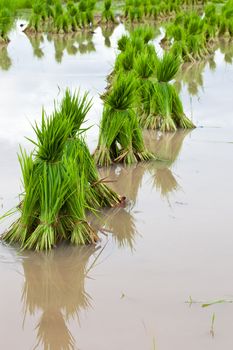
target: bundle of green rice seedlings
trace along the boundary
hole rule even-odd
[[[67,118],[68,121],[72,123],[72,128],[65,150],[65,156],[72,159],[77,158],[77,163],[85,165],[83,169],[85,178],[87,181],[86,187],[88,187],[86,191],[88,195],[86,199],[88,206],[98,208],[108,206],[113,206],[120,202],[120,197],[105,184],[105,179],[100,178],[94,161],[86,144],[84,137],[82,135],[83,130],[81,129],[81,125],[83,124],[87,114],[92,106],[92,101],[88,99],[88,94],[86,93],[81,97],[79,91],[72,95],[69,89],[67,89],[59,107],[60,114],[63,118]]]
[[[170,89],[172,97],[172,114],[173,112],[174,119],[178,127],[185,129],[191,129],[195,128],[195,126],[192,121],[188,118],[187,117],[184,112],[182,103],[176,90],[174,87],[175,86],[170,85],[169,89]]]
[[[191,35],[193,36],[188,36],[186,39],[186,44],[187,50],[190,54],[193,59],[193,61],[196,61],[204,59],[209,56],[210,56],[210,52],[206,46],[202,35]]]
[[[128,72],[132,70],[134,65],[135,57],[135,53],[136,55],[135,49],[131,46],[127,46],[126,50],[123,52],[122,52],[117,56],[114,67],[114,74],[122,70],[125,72]]]
[[[106,23],[115,23],[115,19],[114,14],[111,8],[112,4],[112,1],[110,0],[105,0],[104,3],[104,9],[102,13],[102,21]]]
[[[144,93],[141,97],[141,108],[139,108],[139,113],[140,117],[139,118],[140,124],[143,128],[150,129],[159,129],[160,125],[160,120],[159,116],[158,105],[155,92],[154,89],[154,84],[153,82],[149,80],[145,86],[144,89]]]
[[[130,39],[128,35],[122,35],[122,37],[118,40],[117,45],[118,43],[118,50],[121,50],[119,51],[124,52],[130,41]]]
[[[156,68],[156,75],[158,82],[168,82],[172,80],[174,78],[178,71],[180,67],[181,62],[179,56],[175,56],[173,53],[167,52],[165,53],[164,53],[163,57],[157,59]]]
[[[172,110],[172,96],[170,92],[170,88],[169,84],[165,83],[160,84],[158,83],[154,85],[154,89],[155,89],[154,95],[156,99],[158,112],[159,122],[159,129],[164,132],[168,132],[175,131],[176,129],[176,125],[173,119]]]
[[[87,244],[94,243],[99,239],[96,233],[89,224],[86,218],[86,209],[94,210],[93,208],[88,206],[86,199],[86,191],[88,191],[89,185],[87,180],[85,176],[84,161],[80,152],[80,148],[76,147],[72,151],[73,155],[72,158],[65,156],[63,160],[67,173],[69,180],[69,189],[67,199],[65,205],[63,209],[63,213],[61,221],[64,228],[66,232],[70,232],[70,236],[69,238],[70,242],[76,245],[83,245]],[[81,163],[78,162],[80,159]]]
[[[143,141],[142,134],[135,111],[135,100],[136,96],[135,85],[135,79],[133,74],[120,74],[114,82],[113,86],[109,94],[105,97],[105,101],[103,115],[101,120],[98,146],[95,152],[94,157],[98,166],[107,166],[115,162],[123,162],[127,164],[142,160],[147,160],[154,157],[150,153],[146,151]]]
[[[70,132],[70,127],[66,121],[61,122],[57,115],[46,118],[43,112],[40,128],[37,123],[34,128],[37,136],[37,142],[33,142],[37,148],[34,155],[35,159],[31,155],[27,156],[25,153],[21,153],[20,161],[23,177],[24,193],[22,201],[19,207],[21,216],[12,226],[9,231],[5,234],[4,239],[10,243],[19,243],[22,248],[49,249],[57,243],[56,229],[57,217],[66,195],[66,188],[67,182],[62,180],[64,172],[63,165],[58,161],[61,159],[66,140]]]
[[[55,109],[54,115],[47,117],[43,111],[41,125],[35,124],[34,130],[38,141],[32,141],[36,147],[32,155],[28,156],[23,152],[20,158],[24,182],[25,193],[19,206],[20,216],[3,238],[10,243],[19,243],[22,249],[49,250],[61,241],[65,240],[77,245],[97,242],[98,235],[90,226],[86,218],[86,209],[93,210],[103,205],[114,205],[120,202],[120,198],[103,183],[98,176],[89,152],[82,139],[77,139],[82,131],[80,126],[90,106],[86,94],[82,99],[78,96],[71,97],[67,91],[59,110]]]
[[[10,9],[6,8],[1,8],[0,11],[0,44],[3,43],[8,43],[9,41],[8,34],[13,24],[13,13],[11,13]]]
[[[133,30],[131,34],[131,38],[132,40],[137,37],[137,38],[141,38],[144,42],[146,44],[148,44],[149,41],[154,39],[155,35],[155,31],[153,27],[147,25],[145,26],[146,25],[137,27]]]
[[[153,85],[151,80],[155,74],[155,69],[157,58],[156,54],[150,54],[146,52],[139,54],[135,61],[134,69],[137,78],[138,92],[139,97],[138,102],[138,111],[140,118],[140,122],[141,126],[145,127],[149,127],[151,119],[153,119],[149,117],[151,116],[152,105],[154,101],[151,97],[151,85]]]

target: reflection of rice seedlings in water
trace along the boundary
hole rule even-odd
[[[180,186],[177,181],[170,168],[169,167],[175,162],[178,157],[181,150],[184,139],[190,131],[188,130],[180,130],[173,133],[164,133],[158,132],[155,134],[149,131],[144,131],[145,142],[149,150],[155,151],[161,159],[165,159],[168,161],[164,163],[160,162],[151,162],[146,164],[146,168],[152,177],[152,186],[158,189],[162,196],[168,197],[169,194],[178,190]]]
[[[180,152],[185,138],[190,132],[190,130],[179,130],[175,132],[171,133],[164,133],[157,131],[157,132],[145,130],[144,135],[145,143],[148,149],[152,152],[156,152],[160,159],[166,160],[166,164],[170,165],[174,163],[178,156]]]
[[[57,310],[52,310],[52,309],[42,313],[42,315],[36,327],[37,331],[37,342],[33,349],[34,350],[38,349],[42,345],[44,349],[48,350],[51,349],[73,350],[75,346],[75,342],[73,337],[71,333],[66,325],[64,318],[61,312]]]
[[[108,217],[105,226],[109,232],[110,231],[115,241],[118,243],[119,247],[123,247],[126,246],[133,250],[134,245],[135,241],[135,237],[137,233],[136,227],[132,213],[123,208],[118,208],[110,210],[113,212],[108,213]]]
[[[24,272],[25,280],[23,289],[22,298],[24,305],[24,314],[34,315],[38,309],[42,311],[42,315],[37,326],[37,335],[38,341],[35,349],[40,345],[44,346],[44,349],[73,349],[74,344],[74,340],[66,324],[69,319],[76,317],[79,319],[79,312],[83,309],[87,309],[90,305],[90,297],[85,290],[85,279],[87,276],[87,267],[90,257],[98,250],[94,246],[84,247],[67,247],[63,246],[56,250],[48,253],[38,253],[28,252],[23,254],[23,259],[22,263]]]
[[[11,58],[10,58],[8,54],[8,50],[6,46],[1,47],[0,45],[0,67],[1,69],[6,71],[9,70],[12,64]]]
[[[33,51],[34,56],[40,59],[41,58],[44,56],[44,53],[41,47],[40,48],[41,43],[45,42],[44,41],[44,38],[42,34],[30,34],[32,35],[27,35],[27,36],[29,40],[31,45],[32,45]]]
[[[208,61],[202,61],[200,62],[190,63],[186,63],[182,65],[182,67],[180,71],[176,78],[176,82],[182,82],[183,84],[188,86],[188,90],[190,94],[190,95],[194,96],[198,94],[199,88],[199,87],[203,87],[203,72]]]
[[[141,186],[146,167],[144,163],[140,163],[133,166],[124,166],[122,165],[116,168],[112,167],[108,169],[99,169],[102,178],[108,177],[107,178],[109,181],[109,186],[116,192],[127,198],[127,200],[131,201],[133,205],[136,203],[138,192]]]
[[[118,244],[119,247],[128,247],[133,251],[136,237],[137,233],[138,234],[135,223],[135,219],[133,215],[131,210],[126,208],[120,207],[110,209],[106,209],[102,211],[96,216],[92,216],[91,223],[96,229],[106,233],[107,235],[111,234],[113,238]]]
[[[54,43],[55,55],[55,59],[57,63],[61,63],[62,61],[63,56],[66,45],[66,41],[64,37],[65,36],[58,35],[54,35]]]
[[[169,168],[163,168],[159,169],[157,168],[153,176],[154,178],[154,185],[159,192],[160,190],[161,195],[165,197],[172,193],[177,191],[179,187],[177,181],[172,172]]]
[[[112,25],[105,25],[101,26],[101,28],[102,34],[105,40],[105,46],[107,47],[111,47],[111,43],[110,38],[112,35],[116,26],[115,24],[110,24]]]
[[[67,43],[66,48],[66,52],[67,50],[68,55],[76,55],[78,51],[78,49],[75,45],[75,35],[71,34],[69,35],[67,35],[66,38]]]
[[[219,47],[221,52],[224,56],[224,61],[229,64],[232,64],[233,58],[233,43],[232,39],[224,39],[222,38],[219,42]]]

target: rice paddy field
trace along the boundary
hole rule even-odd
[[[233,273],[232,197],[233,193],[233,29],[233,2],[179,1],[169,2],[149,1],[77,2],[59,3],[47,2],[47,10],[38,2],[18,0],[14,2],[0,2],[0,232],[0,277],[1,281],[0,304],[0,349],[9,350],[43,349],[48,350],[168,350],[207,350],[232,349]]]

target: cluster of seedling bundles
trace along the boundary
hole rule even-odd
[[[32,13],[27,31],[34,31],[36,32],[45,30],[57,33],[68,33],[90,25],[90,23],[94,23],[94,9],[96,4],[96,0],[81,0],[78,4],[73,1],[69,1],[64,7],[61,0],[36,0],[33,5]]]
[[[167,1],[155,0],[126,0],[125,3],[124,14],[126,19],[130,20],[132,22],[140,22],[144,20],[159,20],[166,19],[169,17],[174,16],[176,12],[180,10],[181,0],[171,0]]]
[[[95,20],[95,12],[96,0],[81,0],[78,2],[70,0],[64,5],[61,0],[36,0],[33,6],[32,11],[33,11],[29,21],[29,24],[26,30],[28,32],[39,32],[44,31],[63,34],[64,33],[70,33],[75,32],[81,29],[87,28],[94,24]],[[102,16],[103,22],[115,22],[114,15],[111,9],[111,0],[105,0]],[[101,15],[97,20],[101,21]]]
[[[8,232],[3,236],[4,240],[10,243],[18,243],[24,249],[49,250],[60,242],[65,241],[77,245],[97,242],[98,237],[96,232],[89,224],[86,217],[86,210],[96,213],[101,207],[117,205],[121,199],[115,192],[109,189],[99,177],[98,172],[84,139],[81,125],[92,104],[85,93],[82,98],[79,93],[72,95],[68,89],[63,99],[52,115],[48,116],[43,111],[41,125],[35,124],[34,129],[37,139],[34,143],[35,148],[31,155],[22,150],[19,155],[19,159],[22,171],[24,192],[18,208],[20,215],[19,219],[13,223]]]
[[[233,35],[233,1],[229,0],[219,11],[216,6],[217,5],[211,4],[206,5],[204,9],[204,15],[200,16],[197,12],[182,12],[178,13],[173,23],[169,24],[166,29],[166,34],[162,42],[163,45],[168,47],[174,54],[181,56],[184,61],[193,62],[208,58],[215,50],[215,45],[219,38],[227,38],[231,39]]]
[[[115,91],[117,86],[119,90],[119,82],[128,81],[128,86],[130,86],[128,93],[131,97],[130,99],[123,90],[119,94],[123,101],[127,101],[131,108],[135,111],[140,128],[157,129],[164,132],[174,131],[178,128],[190,129],[194,127],[193,123],[187,118],[184,112],[181,100],[175,88],[171,82],[175,76],[180,67],[181,61],[179,57],[170,52],[165,52],[161,58],[157,56],[154,46],[150,41],[154,36],[154,30],[150,27],[138,27],[132,31],[131,36],[123,35],[118,42],[118,49],[121,51],[116,60],[114,69],[109,78],[109,84],[107,92],[103,97],[105,101],[105,107],[114,96],[120,102]],[[121,109],[120,104],[117,109]]]

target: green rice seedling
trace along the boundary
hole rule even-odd
[[[82,129],[81,127],[92,105],[92,101],[88,99],[88,94],[86,93],[81,97],[79,92],[72,95],[69,89],[67,89],[59,107],[60,113],[63,119],[65,117],[73,126],[71,132],[69,136],[69,141],[66,148],[66,154],[69,154],[69,158],[75,158],[70,154],[73,148],[77,148],[82,156],[82,159],[78,158],[77,161],[79,163],[83,162],[86,166],[83,170],[84,171],[84,175],[87,180],[90,194],[89,199],[86,200],[88,204],[93,207],[113,206],[120,202],[120,197],[114,192],[109,189],[104,182],[104,180],[100,179],[95,165],[84,139],[78,135]]]
[[[168,82],[172,80],[174,78],[180,67],[180,60],[179,56],[176,56],[172,53],[169,52],[164,54],[162,58],[158,59],[157,58],[156,71],[156,76],[158,81],[161,82]]]
[[[91,106],[86,94],[81,98],[79,93],[72,95],[68,89],[62,101],[51,116],[47,116],[43,110],[41,124],[35,123],[34,130],[37,137],[37,141],[29,140],[34,143],[35,149],[32,154],[28,155],[22,150],[19,159],[22,171],[24,192],[22,200],[19,206],[20,216],[4,236],[4,240],[10,243],[19,243],[22,249],[49,250],[60,242],[65,240],[77,245],[81,244],[94,243],[98,240],[97,233],[91,227],[86,218],[86,210],[95,211],[102,206],[114,206],[122,200],[114,191],[110,190],[99,176],[93,160],[82,136],[83,131],[81,127],[85,117]]]
[[[88,7],[87,1],[83,0],[81,0],[79,3],[79,11],[82,12],[86,12]]]
[[[118,43],[118,50],[122,51],[122,52],[126,50],[127,45],[129,44],[130,40],[129,36],[125,35],[121,35],[123,36],[119,39],[117,45]]]
[[[135,8],[130,8],[129,13],[129,17],[131,22],[135,22],[133,21],[137,18],[136,17],[137,12]]]
[[[135,38],[139,38],[143,40],[146,45],[150,40],[154,39],[155,35],[155,30],[150,26],[140,26],[136,28],[135,28],[131,34],[131,40],[133,40]]]
[[[135,79],[133,74],[123,75],[125,74],[120,74],[115,81],[110,92],[105,97],[105,101],[103,114],[101,122],[98,146],[95,152],[94,157],[98,166],[107,166],[115,162],[123,162],[127,164],[131,164],[137,161],[153,158],[152,154],[146,151],[143,141],[141,130],[139,126],[137,117],[134,110],[135,104],[136,92],[135,90],[136,86]]]
[[[140,83],[142,83],[141,80],[149,79],[151,77],[155,74],[155,69],[157,61],[157,56],[152,54],[151,56],[146,50],[145,52],[138,55],[136,59],[135,58],[134,69],[135,71],[137,76],[140,80]]]
[[[68,176],[64,176],[62,167],[60,164],[43,162],[41,165],[41,175],[39,179],[39,207],[40,205],[39,224],[30,235],[24,245],[24,248],[28,249],[45,250],[49,250],[56,245],[59,241],[58,237],[63,238],[58,236],[58,231],[60,235],[62,231],[60,225],[58,215],[68,196],[69,182]]]
[[[157,104],[158,112],[159,113],[160,125],[159,129],[164,132],[167,132],[176,131],[177,128],[172,116],[172,96],[170,92],[170,86],[166,83],[164,83],[160,84],[158,83],[154,85]]]
[[[1,43],[1,42],[6,43],[10,42],[9,41],[8,34],[12,26],[13,22],[12,18],[13,14],[11,12],[8,8],[3,8],[1,9],[0,10],[0,45]]]
[[[141,6],[137,8],[136,11],[136,18],[138,22],[141,22],[143,18],[143,9]]]
[[[76,154],[74,158],[68,157],[64,162],[69,178],[69,188],[70,192],[66,202],[66,210],[64,209],[64,221],[63,225],[66,226],[67,223],[69,228],[71,224],[71,231],[70,240],[72,244],[78,245],[82,245],[90,243],[95,243],[98,239],[98,237],[87,221],[85,213],[85,209],[89,209],[85,197],[85,192],[87,188],[87,179],[85,178],[83,166],[84,164],[84,159],[81,158],[81,164],[78,163],[78,159],[80,159],[79,147],[75,147],[75,152]],[[66,216],[70,216],[70,220],[66,223]]]
[[[62,3],[60,0],[55,0],[54,5],[54,14],[55,18],[63,14],[63,10]]]
[[[182,103],[176,90],[174,86],[171,85],[169,88],[170,89],[170,93],[172,97],[172,113],[177,126],[180,128],[187,129],[191,129],[195,128],[195,126],[191,120],[185,115]]]
[[[104,9],[102,13],[102,20],[107,23],[111,22],[114,23],[115,23],[114,13],[113,12],[111,8],[112,4],[112,1],[110,0],[105,0],[104,3]]]
[[[118,56],[115,63],[114,70],[116,72],[120,72],[118,71],[123,70],[124,72],[128,72],[132,70],[134,66],[135,56],[135,51],[133,47],[132,46],[128,46],[126,50],[118,55]]]
[[[40,15],[36,14],[32,14],[31,18],[30,19],[29,24],[27,28],[25,30],[26,33],[35,32],[41,32],[42,30],[42,19]]]
[[[78,132],[79,132],[88,112],[90,111],[92,104],[92,100],[88,100],[88,93],[84,93],[84,94],[81,98],[80,91],[77,92],[72,95],[70,90],[66,89],[64,96],[58,108],[60,114],[63,120],[64,118],[70,123],[72,128],[68,138],[72,138],[76,136]]]
[[[16,242],[23,246],[27,238],[28,234],[32,229],[35,224],[36,220],[36,215],[38,206],[39,192],[39,178],[38,167],[34,166],[32,154],[28,155],[21,149],[20,153],[18,156],[21,168],[23,179],[23,184],[25,192],[22,200],[19,206],[20,218],[13,223],[9,229],[5,234],[3,238],[5,241],[11,244]]]

